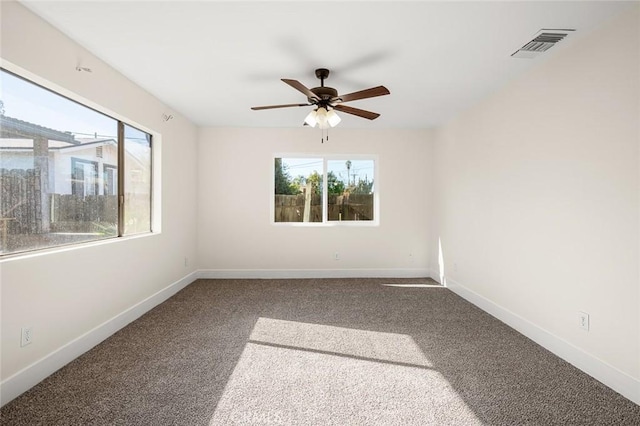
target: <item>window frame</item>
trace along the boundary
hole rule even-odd
[[[161,234],[161,213],[160,190],[161,180],[159,160],[161,135],[155,131],[137,123],[137,122],[101,106],[94,102],[79,95],[40,76],[24,69],[0,57],[0,72],[4,72],[48,92],[116,121],[117,125],[117,165],[108,165],[115,169],[118,183],[117,195],[118,203],[117,234],[102,238],[42,247],[35,247],[14,252],[0,253],[0,263],[7,260],[70,250],[83,247]],[[149,135],[150,157],[150,179],[149,196],[150,222],[148,231],[128,234],[124,234],[124,192],[120,187],[124,182],[125,169],[124,164],[125,151],[124,134],[120,135],[120,129],[124,129],[125,124]],[[97,194],[99,194],[101,173],[98,167],[98,174],[96,178]],[[74,162],[94,163],[90,160],[73,158]],[[73,165],[69,177],[72,177]]]
[[[272,154],[270,164],[270,223],[275,226],[314,227],[332,227],[336,226],[359,227],[380,227],[380,215],[379,156],[374,154],[347,154],[335,153],[329,154],[297,153],[287,152],[285,153],[276,153]],[[274,166],[276,158],[287,159],[285,158],[308,159],[321,159],[323,164],[322,177],[323,177],[322,196],[322,222],[275,222],[275,171]],[[328,192],[327,165],[328,161],[338,161],[341,160],[369,160],[374,162],[374,174],[373,178],[374,184],[373,197],[374,201],[373,210],[373,220],[328,220]]]

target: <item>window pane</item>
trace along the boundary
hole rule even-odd
[[[151,230],[151,135],[125,124],[125,162],[124,167],[125,173],[124,177],[125,193],[124,216],[124,234],[132,234],[152,231]]]
[[[105,188],[104,175],[106,165],[117,165],[117,121],[3,70],[0,73],[0,85],[2,89],[0,111],[0,254],[7,254],[117,236],[117,195]]]
[[[323,160],[316,158],[275,158],[274,165],[274,180],[275,187],[274,222],[323,222],[322,212]]]
[[[369,221],[374,220],[374,169],[375,165],[373,160],[331,160],[327,161],[328,221]]]

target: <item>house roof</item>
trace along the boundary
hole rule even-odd
[[[81,149],[96,146],[103,146],[117,143],[114,139],[94,139],[85,142],[80,138],[77,140],[81,143],[75,144],[70,144],[64,141],[50,140],[48,142],[49,151],[63,151],[71,149]],[[33,139],[18,138],[16,139],[9,138],[2,138],[0,141],[0,150],[18,150],[33,151],[34,141]]]
[[[32,139],[43,138],[49,140],[75,145],[79,143],[71,132],[64,132],[49,128],[8,116],[0,115],[0,138],[5,139]]]
[[[81,147],[96,146],[117,143],[113,138],[104,138],[76,137],[72,132],[63,132],[11,117],[0,115],[0,150],[32,150],[34,146],[34,140],[38,138],[44,138],[48,140],[48,148],[51,150],[62,150]]]

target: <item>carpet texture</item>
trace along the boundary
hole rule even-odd
[[[0,424],[5,425],[409,425],[640,425],[640,407],[429,279],[312,279],[308,280],[199,280],[0,409]]]

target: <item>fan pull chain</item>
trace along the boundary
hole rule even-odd
[[[321,143],[324,143],[325,139],[326,139],[327,143],[329,140],[329,130],[327,127],[327,129],[322,129],[322,132]],[[325,130],[326,130],[326,138],[325,136]]]

